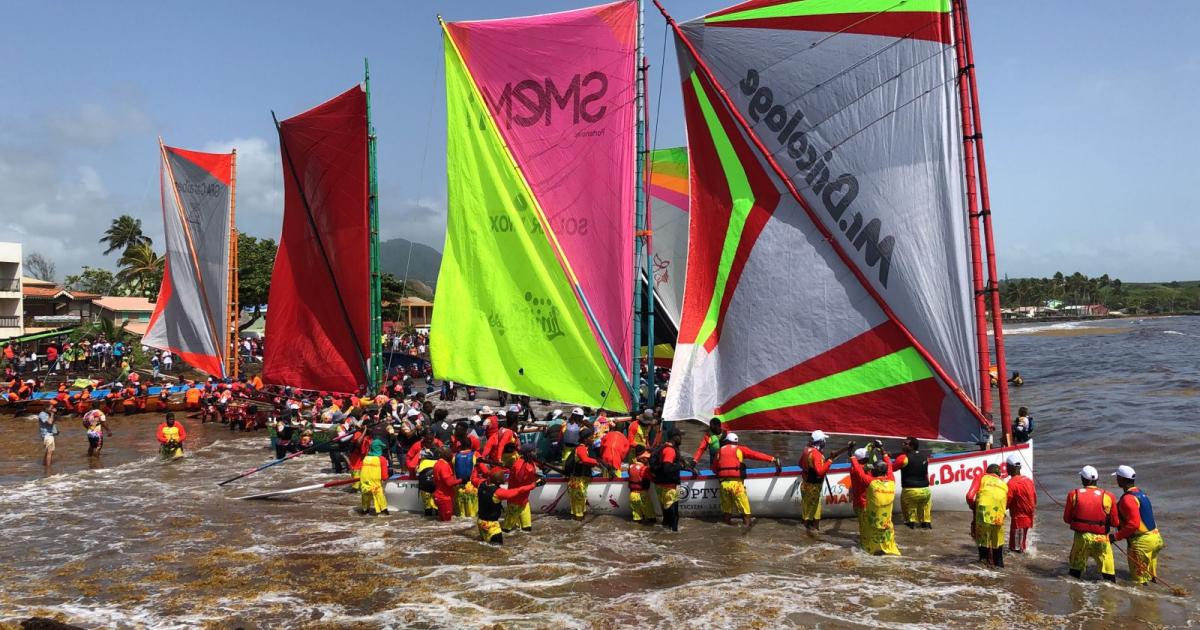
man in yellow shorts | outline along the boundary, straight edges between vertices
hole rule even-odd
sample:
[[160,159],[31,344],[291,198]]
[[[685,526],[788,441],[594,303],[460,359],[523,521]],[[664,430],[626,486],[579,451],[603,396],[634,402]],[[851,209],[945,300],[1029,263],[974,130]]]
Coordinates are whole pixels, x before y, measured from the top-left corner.
[[1165,545],[1156,524],[1150,500],[1135,482],[1135,472],[1133,468],[1123,464],[1113,474],[1117,479],[1118,484],[1124,491],[1118,502],[1117,511],[1119,522],[1118,531],[1110,536],[1110,542],[1128,540],[1128,563],[1131,580],[1140,585],[1149,582],[1156,582],[1158,556]]
[[986,473],[975,478],[966,496],[967,504],[972,508],[974,515],[971,528],[979,553],[980,561],[998,567],[1003,567],[1003,549],[1005,513],[1007,509],[1008,489],[1006,484],[999,476],[1001,471],[998,464],[992,464],[986,469]]
[[1075,533],[1069,559],[1069,574],[1080,579],[1089,559],[1094,559],[1099,566],[1101,575],[1104,580],[1115,582],[1115,566],[1109,536],[1109,528],[1116,525],[1116,502],[1112,494],[1097,487],[1098,474],[1095,468],[1089,465],[1083,467],[1079,473],[1082,485],[1068,494],[1064,509],[1063,519]]
[[753,523],[749,501],[743,481],[745,477],[745,468],[744,461],[748,459],[774,463],[778,474],[781,464],[777,458],[740,445],[738,434],[730,432],[726,436],[726,444],[719,449],[715,464],[715,472],[721,483],[719,496],[722,511],[727,524],[733,524],[733,516],[740,516],[745,527],[750,528]]
[[901,555],[895,541],[895,533],[892,515],[894,510],[895,494],[895,483],[890,472],[890,463],[880,460],[873,464],[873,478],[865,489],[866,505],[860,516],[860,545],[865,552],[872,555]]
[[522,495],[526,495],[536,487],[545,484],[544,479],[538,478],[536,482],[522,486],[505,488],[500,485],[504,483],[506,474],[503,468],[497,467],[492,469],[487,480],[482,483],[478,489],[479,502],[477,516],[477,527],[482,541],[494,544],[503,544],[503,533],[500,520],[504,512],[503,501],[510,501]]

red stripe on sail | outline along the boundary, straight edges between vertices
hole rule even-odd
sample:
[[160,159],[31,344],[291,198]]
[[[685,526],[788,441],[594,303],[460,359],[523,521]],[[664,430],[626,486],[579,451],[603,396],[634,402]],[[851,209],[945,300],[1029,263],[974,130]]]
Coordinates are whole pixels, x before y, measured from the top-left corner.
[[228,186],[232,186],[232,154],[217,154],[200,152],[166,146],[165,150],[173,154],[183,157],[203,169],[219,181]]
[[179,356],[187,363],[208,374],[215,375],[219,375],[223,374],[223,367],[220,358],[216,356],[194,353],[183,352],[174,348],[168,348],[171,352]]
[[718,414],[727,412],[748,401],[836,374],[898,351],[909,345],[898,327],[892,321],[887,321],[844,343],[747,388],[732,397],[717,409]]
[[155,324],[160,318],[168,303],[172,294],[171,271],[169,261],[169,256],[164,255],[164,270],[159,293],[155,303],[155,308],[151,316],[146,329],[148,331],[154,328]]
[[949,13],[889,11],[880,13],[852,13],[745,19],[705,23],[705,27],[726,27],[808,31],[847,34],[886,36],[938,42],[947,45],[952,43]]
[[854,396],[843,397],[806,405],[783,408],[751,414],[726,422],[725,427],[730,430],[770,430],[791,431],[820,429],[827,432],[868,435],[877,434],[879,429],[878,417],[890,418],[888,433],[892,435],[932,439],[939,438],[940,414],[946,394],[937,379],[928,378]]
[[355,392],[368,381],[363,358],[370,355],[370,303],[366,94],[357,85],[332,100],[279,123],[285,195],[283,228],[270,286],[266,333],[271,342],[266,345],[263,377],[266,382],[317,390]]

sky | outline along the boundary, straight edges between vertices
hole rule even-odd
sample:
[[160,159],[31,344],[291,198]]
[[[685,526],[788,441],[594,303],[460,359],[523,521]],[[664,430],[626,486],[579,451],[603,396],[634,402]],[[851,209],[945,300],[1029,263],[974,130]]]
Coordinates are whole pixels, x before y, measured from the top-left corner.
[[[317,105],[362,80],[364,58],[370,59],[373,117],[377,130],[382,237],[407,237],[441,249],[445,226],[445,121],[439,13],[447,20],[496,18],[587,6],[590,2],[472,0],[332,3],[305,0],[248,2],[214,0],[199,4],[129,0],[117,2],[7,2],[0,28],[0,240],[14,240],[56,262],[59,279],[85,265],[115,268],[116,254],[105,257],[97,240],[113,217],[126,213],[142,219],[145,232],[161,245],[157,137],[173,146],[210,151],[238,150],[238,226],[253,236],[278,238],[282,214],[282,174],[271,110],[282,119]],[[1200,279],[1200,173],[1195,148],[1200,145],[1200,51],[1193,44],[1200,2],[1177,0],[1154,3],[1153,10],[1135,12],[1118,1],[972,0],[971,11],[1000,274],[1014,277],[1050,275],[1059,270],[1139,281]],[[651,5],[647,10],[646,49],[651,59],[650,100],[658,148],[685,143],[673,43],[667,42],[664,62],[665,23]],[[685,20],[731,4],[730,0],[663,0],[676,19]]]

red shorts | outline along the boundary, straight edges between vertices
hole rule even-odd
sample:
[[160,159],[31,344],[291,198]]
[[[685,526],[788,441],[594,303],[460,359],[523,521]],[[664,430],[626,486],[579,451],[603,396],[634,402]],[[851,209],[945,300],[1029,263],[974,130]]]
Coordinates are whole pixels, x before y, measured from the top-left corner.
[[434,494],[433,499],[437,508],[438,518],[439,521],[450,521],[453,517],[453,498],[438,494]]

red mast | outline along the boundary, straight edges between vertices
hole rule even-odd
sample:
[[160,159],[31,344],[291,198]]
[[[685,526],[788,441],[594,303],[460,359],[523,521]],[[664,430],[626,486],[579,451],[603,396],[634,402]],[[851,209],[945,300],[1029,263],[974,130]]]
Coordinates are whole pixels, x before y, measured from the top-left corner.
[[[969,88],[969,104],[971,112],[970,143],[974,146],[978,171],[978,194],[982,206],[977,217],[982,220],[986,253],[988,281],[985,291],[990,294],[990,303],[994,336],[1000,411],[1005,445],[1012,445],[1011,414],[1003,338],[1001,306],[988,182],[977,82],[966,0],[954,0],[956,25],[962,49],[960,60],[965,61],[963,81]],[[973,179],[973,174],[968,168],[968,183]],[[976,256],[978,261],[978,246],[975,242]],[[973,220],[972,230],[977,230]],[[968,133],[965,122],[964,133]]]

